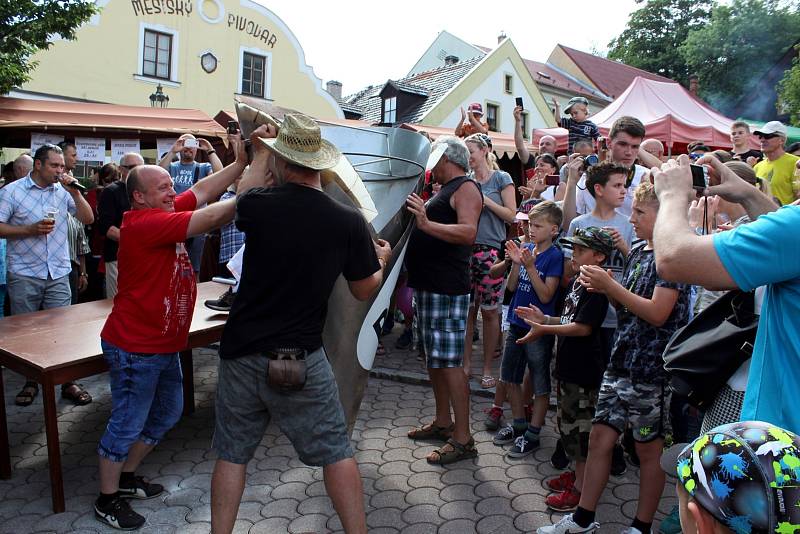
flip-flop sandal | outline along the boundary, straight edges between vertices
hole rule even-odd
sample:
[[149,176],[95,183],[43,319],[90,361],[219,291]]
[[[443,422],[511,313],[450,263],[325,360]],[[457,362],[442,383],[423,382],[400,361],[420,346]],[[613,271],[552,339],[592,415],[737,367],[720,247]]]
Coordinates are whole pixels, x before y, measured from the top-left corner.
[[72,401],[75,405],[80,406],[86,405],[92,402],[92,397],[85,389],[82,384],[77,383],[73,383],[66,388],[62,388],[62,392],[61,394],[62,398]]
[[26,407],[31,405],[39,392],[38,384],[34,383],[26,383],[23,387],[21,391],[16,395],[15,399],[15,403],[17,406]]
[[432,439],[446,441],[451,438],[454,427],[454,423],[447,427],[438,426],[433,423],[429,423],[417,428],[413,429],[408,432],[408,437],[413,440],[430,440]]
[[379,344],[376,350],[376,354],[377,356],[381,356],[386,354],[386,350],[382,342],[379,341]]
[[490,389],[496,387],[496,380],[494,377],[488,376],[482,376],[480,384],[482,389]]
[[[477,457],[477,451],[475,447],[475,443],[472,437],[466,444],[462,444],[450,438],[442,448],[434,450],[426,459],[429,464],[445,465],[462,460]],[[437,455],[434,457],[431,455]]]

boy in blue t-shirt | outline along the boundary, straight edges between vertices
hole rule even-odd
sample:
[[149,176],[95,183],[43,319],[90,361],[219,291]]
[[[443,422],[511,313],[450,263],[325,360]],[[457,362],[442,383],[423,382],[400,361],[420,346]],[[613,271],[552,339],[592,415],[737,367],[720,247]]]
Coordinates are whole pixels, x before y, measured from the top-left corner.
[[589,114],[588,107],[589,103],[587,99],[583,97],[575,97],[569,100],[568,105],[563,112],[570,117],[562,117],[561,115],[559,102],[553,97],[555,120],[559,126],[568,130],[568,154],[572,154],[574,150],[574,146],[577,141],[584,139],[594,141],[598,139],[600,135],[597,125],[588,119]]
[[[563,253],[553,245],[553,240],[558,234],[562,219],[561,209],[552,201],[544,201],[534,206],[528,214],[530,242],[519,246],[512,241],[506,242],[507,253],[513,264],[507,287],[515,290],[508,317],[509,327],[501,367],[501,381],[507,384],[513,417],[513,423],[499,430],[493,441],[496,445],[514,444],[507,454],[511,457],[518,458],[530,454],[539,444],[539,435],[546,414],[550,392],[550,362],[553,354],[554,336],[544,336],[534,343],[519,345],[516,341],[526,335],[529,329],[525,321],[514,313],[515,308],[533,305],[554,316],[557,293],[563,271]],[[528,368],[534,397],[531,422],[526,421],[522,385],[526,367]]]

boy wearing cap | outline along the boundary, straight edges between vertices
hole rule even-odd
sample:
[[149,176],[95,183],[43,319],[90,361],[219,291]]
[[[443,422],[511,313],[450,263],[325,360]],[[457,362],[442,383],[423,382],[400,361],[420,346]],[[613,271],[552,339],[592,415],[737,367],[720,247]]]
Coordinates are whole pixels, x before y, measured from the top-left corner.
[[466,113],[463,107],[461,109],[461,119],[456,127],[454,132],[457,137],[465,138],[477,133],[488,134],[489,130],[488,122],[482,121],[483,113],[482,105],[477,102],[469,104]]
[[663,366],[662,352],[676,330],[688,322],[689,306],[689,286],[665,281],[657,274],[653,246],[653,230],[660,205],[653,185],[645,180],[635,190],[631,219],[636,234],[646,242],[635,246],[628,256],[621,282],[616,281],[610,273],[599,266],[585,265],[580,268],[579,282],[590,291],[604,293],[616,307],[618,321],[610,360],[602,379],[591,433],[584,481],[577,510],[554,525],[538,529],[537,534],[557,534],[593,532],[600,526],[595,521],[595,512],[601,495],[607,483],[614,444],[629,425],[632,430],[637,454],[641,463],[638,507],[632,525],[623,532],[630,534],[649,534],[665,481],[659,462],[665,434],[669,431],[668,415],[671,396]]
[[[604,344],[601,332],[601,327],[608,308],[608,299],[604,294],[589,292],[575,277],[572,281],[562,317],[551,317],[535,306],[517,309],[516,313],[533,329],[517,343],[526,343],[545,335],[558,335],[555,375],[558,381],[557,395],[558,413],[557,419],[562,443],[568,455],[576,461],[575,472],[566,473],[555,479],[548,481],[549,488],[557,492],[547,497],[546,502],[549,508],[558,511],[573,511],[579,503],[589,445],[589,437],[599,389],[605,367]],[[608,232],[597,227],[576,230],[575,235],[561,239],[562,243],[571,244],[573,250],[571,262],[576,273],[583,265],[602,266],[614,248],[612,237]]]
[[[539,436],[546,414],[550,391],[550,363],[555,338],[551,335],[541,336],[527,344],[522,345],[515,342],[527,334],[529,326],[513,312],[518,307],[536,306],[551,314],[555,313],[556,296],[563,271],[563,253],[553,245],[553,240],[558,234],[562,216],[560,208],[549,200],[535,205],[528,214],[530,242],[519,246],[513,241],[506,241],[506,252],[513,264],[507,287],[514,290],[509,313],[509,327],[501,367],[501,380],[508,386],[514,423],[500,429],[492,441],[497,445],[514,444],[507,454],[514,459],[526,456],[539,446]],[[527,366],[529,370],[534,397],[532,418],[529,422],[525,416],[522,384]]]
[[744,421],[717,427],[699,437],[693,443],[676,445],[665,451],[661,459],[661,466],[666,473],[677,475],[676,492],[678,497],[682,532],[703,534],[722,533],[793,533],[800,527],[800,508],[796,505],[800,500],[800,473],[796,468],[800,452],[800,438],[791,432],[767,423],[756,421]]
[[783,205],[792,204],[800,192],[793,189],[793,179],[796,164],[800,157],[785,152],[784,146],[787,138],[787,127],[778,121],[770,121],[760,128],[754,131],[754,135],[759,139],[764,159],[755,165],[754,169],[758,177],[770,183],[772,194]]
[[563,112],[570,117],[562,117],[560,107],[558,100],[554,96],[553,100],[555,121],[563,128],[568,129],[568,154],[572,154],[574,150],[574,146],[577,141],[582,139],[597,140],[600,136],[598,126],[588,119],[589,114],[588,109],[589,101],[583,97],[575,97],[569,100],[568,104]]

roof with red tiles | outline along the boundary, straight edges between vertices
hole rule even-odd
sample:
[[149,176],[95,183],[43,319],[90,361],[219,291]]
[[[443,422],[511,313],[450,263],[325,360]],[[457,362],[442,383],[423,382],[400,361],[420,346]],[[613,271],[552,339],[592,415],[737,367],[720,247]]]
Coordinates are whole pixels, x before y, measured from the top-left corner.
[[633,67],[620,62],[608,59],[558,44],[557,44],[597,88],[614,99],[624,92],[637,76],[661,82],[674,82],[674,80]]

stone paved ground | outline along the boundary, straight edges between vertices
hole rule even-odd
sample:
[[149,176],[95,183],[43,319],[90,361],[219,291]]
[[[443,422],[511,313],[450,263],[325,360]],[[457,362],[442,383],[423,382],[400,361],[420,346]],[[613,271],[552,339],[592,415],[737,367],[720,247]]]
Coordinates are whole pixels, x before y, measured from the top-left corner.
[[[541,449],[526,459],[510,460],[491,441],[491,434],[483,430],[483,410],[489,406],[489,398],[473,396],[472,425],[479,452],[478,458],[446,467],[430,466],[423,458],[435,446],[413,442],[405,437],[408,428],[429,420],[434,413],[433,396],[427,386],[372,378],[352,437],[364,482],[370,533],[526,533],[561,517],[546,510],[544,480],[557,472],[547,463],[555,441],[552,412],[544,430]],[[83,381],[96,400],[83,408],[61,402],[58,407],[67,500],[65,513],[52,515],[40,395],[34,406],[23,410],[13,405],[13,396],[22,384],[22,378],[6,370],[6,404],[8,408],[13,478],[0,482],[0,533],[115,532],[96,523],[90,508],[98,490],[96,444],[104,428],[110,408],[110,395],[105,374]],[[147,460],[139,472],[166,486],[167,494],[155,500],[134,502],[133,507],[148,518],[142,533],[206,533],[210,531],[210,478],[215,456],[210,447],[213,423],[213,395],[216,382],[216,355],[211,349],[195,351],[195,370],[197,410],[193,416],[183,418]],[[325,493],[321,470],[304,466],[276,427],[271,425],[248,469],[249,477],[236,528],[237,533],[340,532],[340,524]],[[605,533],[619,532],[634,515],[638,471],[632,467],[625,476],[612,480],[597,511]],[[675,504],[674,491],[668,481],[659,511],[659,519]]]

